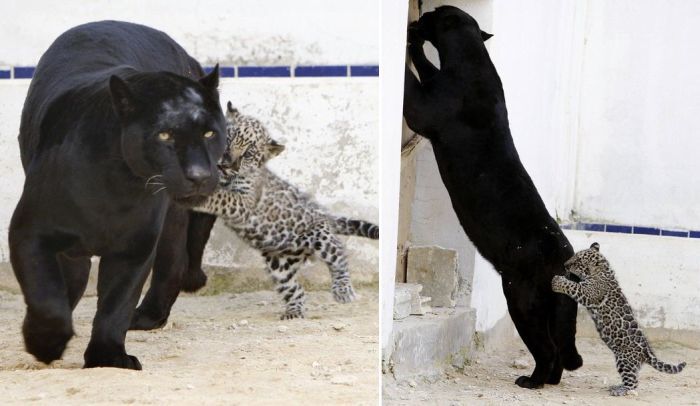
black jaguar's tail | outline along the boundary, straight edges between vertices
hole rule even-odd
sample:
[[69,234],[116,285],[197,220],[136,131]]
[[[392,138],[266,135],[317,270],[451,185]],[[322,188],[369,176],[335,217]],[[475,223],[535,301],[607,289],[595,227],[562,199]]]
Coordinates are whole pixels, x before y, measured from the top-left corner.
[[361,220],[351,219],[344,217],[331,218],[331,222],[334,232],[343,235],[354,235],[374,239],[379,239],[379,227],[372,223]]

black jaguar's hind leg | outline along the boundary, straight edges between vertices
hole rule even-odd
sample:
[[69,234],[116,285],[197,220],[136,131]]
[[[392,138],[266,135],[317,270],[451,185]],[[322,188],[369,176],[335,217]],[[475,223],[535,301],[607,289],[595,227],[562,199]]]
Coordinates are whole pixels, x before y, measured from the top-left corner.
[[85,367],[113,367],[140,370],[141,365],[137,358],[126,353],[125,344],[125,337],[137,302],[155,255],[153,246],[149,247],[141,247],[141,252],[106,256],[101,257],[98,276],[98,296],[97,311],[94,319],[91,338],[84,355]]
[[202,260],[204,251],[217,217],[213,215],[191,211],[189,214],[189,222],[187,234],[188,267],[183,276],[181,286],[181,290],[187,292],[194,292],[205,286],[207,279],[206,275],[202,269]]
[[81,298],[86,288],[88,281],[91,265],[90,257],[73,258],[63,254],[59,254],[57,258],[66,286],[71,309],[74,309]]
[[582,366],[583,362],[582,358],[578,352],[575,343],[576,328],[577,308],[577,303],[572,299],[564,294],[554,293],[555,299],[555,306],[550,325],[554,340],[558,348],[560,361],[564,369],[571,370],[575,370]]
[[27,309],[22,329],[26,350],[42,362],[48,364],[61,357],[67,343],[74,334],[71,315],[72,311],[66,287],[57,258],[57,253],[51,249],[53,243],[11,225],[9,236],[11,264],[23,293]]
[[158,243],[150,286],[141,304],[134,312],[130,327],[131,330],[148,330],[162,327],[166,323],[173,305],[180,291],[181,281],[188,263],[186,246],[188,219],[188,211],[173,204],[168,210],[159,242]]
[[514,382],[521,387],[531,389],[542,387],[547,380],[555,381],[559,378],[555,370],[558,364],[556,347],[550,335],[548,326],[549,322],[549,314],[552,304],[548,292],[538,289],[529,283],[509,281],[503,277],[503,288],[506,298],[510,315],[520,336],[535,360],[536,365],[534,370],[530,376],[521,376]]

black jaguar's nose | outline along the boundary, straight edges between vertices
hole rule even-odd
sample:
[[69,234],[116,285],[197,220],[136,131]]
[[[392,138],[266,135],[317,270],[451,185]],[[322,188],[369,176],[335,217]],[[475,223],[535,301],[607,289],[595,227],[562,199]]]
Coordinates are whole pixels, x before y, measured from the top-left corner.
[[211,170],[209,168],[199,165],[192,165],[186,169],[185,174],[186,178],[198,186],[207,180],[212,176]]

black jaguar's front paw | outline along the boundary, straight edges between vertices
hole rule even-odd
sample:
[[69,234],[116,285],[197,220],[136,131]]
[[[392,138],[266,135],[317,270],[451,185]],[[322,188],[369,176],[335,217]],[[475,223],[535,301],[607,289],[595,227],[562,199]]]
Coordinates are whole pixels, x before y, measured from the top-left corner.
[[162,327],[166,324],[167,320],[167,316],[163,317],[155,317],[140,309],[142,308],[137,308],[134,312],[129,329],[130,330],[150,330],[157,329]]
[[190,293],[195,292],[205,286],[207,281],[207,277],[205,273],[200,269],[194,270],[188,270],[183,276],[181,284],[181,291]]
[[137,357],[126,354],[98,354],[85,352],[85,363],[84,368],[106,367],[110,367],[135,370],[142,370],[142,366]]
[[57,316],[53,317],[35,317],[32,313],[28,313],[23,324],[23,332],[26,350],[40,361],[48,365],[61,357],[66,347],[67,343],[74,335],[69,314],[66,318]]
[[563,368],[560,366],[553,368],[548,377],[547,378],[545,383],[552,385],[556,385],[560,383],[563,371]]
[[410,23],[408,29],[408,46],[422,46],[425,40],[422,35],[420,30],[420,26],[418,21],[413,21],[415,22]]
[[520,377],[516,379],[515,384],[519,386],[520,387],[528,389],[536,389],[541,388],[545,385],[541,382],[537,382],[533,380],[528,376],[520,376]]

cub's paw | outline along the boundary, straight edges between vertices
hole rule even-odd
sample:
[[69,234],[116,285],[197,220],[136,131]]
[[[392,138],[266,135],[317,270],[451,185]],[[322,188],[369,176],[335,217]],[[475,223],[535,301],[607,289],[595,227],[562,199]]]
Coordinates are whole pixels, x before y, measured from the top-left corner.
[[552,289],[554,292],[558,292],[562,293],[564,291],[564,287],[567,281],[568,281],[566,277],[561,275],[555,275],[552,280],[551,283]]
[[536,389],[541,388],[545,385],[541,382],[536,382],[533,380],[528,376],[520,376],[520,377],[516,379],[515,384],[519,386],[520,387],[528,389]]
[[282,320],[301,319],[305,318],[305,312],[302,310],[298,310],[294,309],[296,310],[288,310],[279,318]]
[[333,285],[331,290],[335,301],[341,303],[347,303],[351,302],[356,299],[356,295],[352,286],[349,282],[345,284],[338,283]]
[[633,393],[634,390],[621,384],[622,385],[618,385],[610,387],[610,395],[613,396],[625,396],[629,394]]

